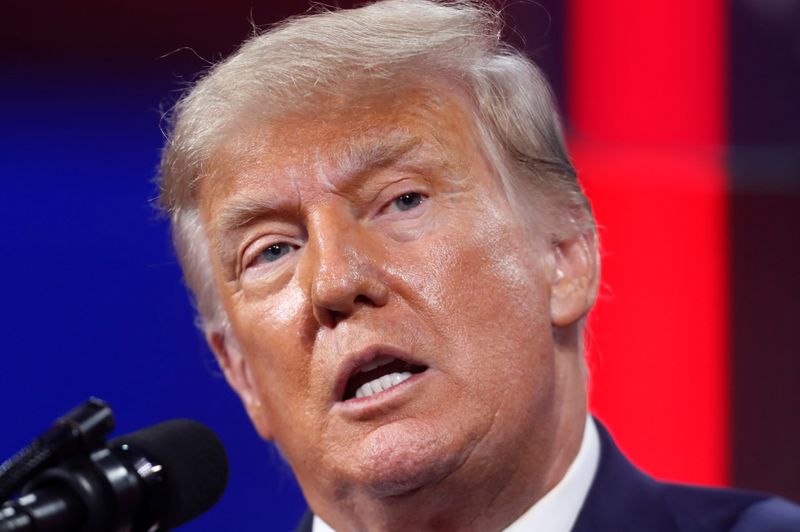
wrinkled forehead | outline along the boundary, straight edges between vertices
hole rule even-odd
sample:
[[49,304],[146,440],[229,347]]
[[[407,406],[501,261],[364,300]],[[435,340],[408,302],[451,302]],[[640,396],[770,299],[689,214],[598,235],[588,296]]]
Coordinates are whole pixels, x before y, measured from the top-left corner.
[[351,90],[336,94],[315,96],[315,105],[306,105],[288,112],[263,114],[254,112],[238,121],[229,130],[210,160],[198,192],[202,211],[204,202],[232,194],[234,190],[252,189],[271,177],[272,182],[300,182],[324,179],[333,189],[350,176],[401,158],[437,160],[444,164],[458,165],[466,159],[463,154],[482,151],[475,127],[473,107],[466,95],[453,83],[427,83],[400,89],[356,92]]

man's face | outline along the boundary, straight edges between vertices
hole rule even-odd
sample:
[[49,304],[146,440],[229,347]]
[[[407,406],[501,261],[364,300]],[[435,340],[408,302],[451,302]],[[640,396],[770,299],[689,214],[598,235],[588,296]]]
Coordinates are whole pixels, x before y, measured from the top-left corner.
[[215,347],[226,360],[226,372],[242,396],[260,434],[277,442],[311,502],[364,494],[381,497],[406,493],[459,476],[480,482],[486,471],[545,468],[553,459],[564,372],[554,347],[550,313],[554,255],[546,223],[533,208],[524,218],[510,206],[501,183],[482,150],[468,105],[450,88],[439,86],[356,100],[332,101],[316,114],[286,116],[266,128],[244,127],[220,150],[200,191],[200,209],[210,244],[215,275],[234,339]]

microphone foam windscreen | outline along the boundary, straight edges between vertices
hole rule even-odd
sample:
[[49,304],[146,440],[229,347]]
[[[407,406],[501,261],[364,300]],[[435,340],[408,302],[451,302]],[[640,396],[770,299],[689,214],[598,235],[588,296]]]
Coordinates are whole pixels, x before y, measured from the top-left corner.
[[163,474],[167,489],[167,506],[160,520],[160,529],[171,529],[198,516],[212,507],[221,497],[228,480],[228,463],[224,448],[214,432],[203,424],[187,419],[176,419],[157,424],[119,438],[109,444],[113,446],[127,444],[137,447],[149,458],[163,467]]

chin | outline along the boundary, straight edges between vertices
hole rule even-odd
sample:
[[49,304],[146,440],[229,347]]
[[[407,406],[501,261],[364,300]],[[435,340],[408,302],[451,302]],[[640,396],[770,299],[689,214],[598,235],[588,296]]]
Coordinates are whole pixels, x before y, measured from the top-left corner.
[[458,469],[463,462],[465,454],[453,446],[452,438],[445,434],[435,435],[423,432],[396,431],[377,429],[356,449],[360,454],[356,461],[358,467],[353,471],[356,484],[370,496],[382,498],[411,495],[427,487],[435,485]]

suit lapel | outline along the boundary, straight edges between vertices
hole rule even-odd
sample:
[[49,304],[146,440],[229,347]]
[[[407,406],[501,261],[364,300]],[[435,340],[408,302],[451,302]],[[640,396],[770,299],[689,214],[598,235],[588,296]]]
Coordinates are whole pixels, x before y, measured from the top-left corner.
[[607,430],[596,420],[601,443],[601,454],[597,473],[572,532],[630,531],[671,532],[680,530],[675,518],[664,498],[658,483],[631,464],[622,454],[616,446]]

